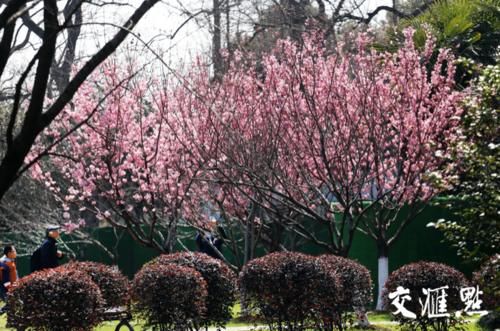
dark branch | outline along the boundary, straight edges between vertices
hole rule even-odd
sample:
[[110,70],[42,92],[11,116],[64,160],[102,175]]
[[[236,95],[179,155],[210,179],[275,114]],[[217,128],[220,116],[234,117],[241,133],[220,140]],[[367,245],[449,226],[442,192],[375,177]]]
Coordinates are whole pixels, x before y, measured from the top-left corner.
[[113,53],[146,12],[160,0],[146,0],[141,5],[132,15],[127,22],[115,36],[109,41],[105,45],[100,51],[91,58],[69,83],[63,92],[49,109],[44,114],[42,120],[42,124],[44,127],[48,126],[72,98],[80,86],[93,71],[96,67],[102,63],[107,57]]
[[15,22],[12,22],[6,26],[3,32],[2,41],[1,39],[0,46],[0,78],[2,75],[10,55],[11,47],[12,42],[15,28]]
[[27,0],[13,0],[8,3],[6,7],[0,15],[0,30],[5,28],[10,22],[12,18],[27,2]]
[[358,16],[349,13],[338,16],[340,20],[345,19],[350,19],[358,21],[365,24],[369,24],[373,18],[377,16],[381,11],[389,12],[396,16],[400,18],[411,18],[417,16],[427,9],[433,2],[427,2],[421,6],[408,14],[400,11],[392,7],[388,6],[381,6],[377,7],[373,12],[368,13],[366,17]]

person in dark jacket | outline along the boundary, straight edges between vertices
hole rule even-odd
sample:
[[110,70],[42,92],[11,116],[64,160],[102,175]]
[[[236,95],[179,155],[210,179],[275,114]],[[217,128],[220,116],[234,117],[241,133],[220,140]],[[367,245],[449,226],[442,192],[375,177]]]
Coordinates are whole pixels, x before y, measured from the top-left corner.
[[198,250],[199,251],[217,259],[223,259],[220,252],[223,243],[223,239],[216,237],[215,233],[217,229],[217,221],[213,218],[209,220],[207,227],[207,231],[199,231],[195,239]]
[[31,258],[31,272],[51,268],[56,268],[59,264],[58,260],[62,258],[63,256],[62,252],[57,249],[57,240],[60,235],[59,231],[60,227],[58,226],[49,226],[46,230],[46,238],[42,244],[33,254]]

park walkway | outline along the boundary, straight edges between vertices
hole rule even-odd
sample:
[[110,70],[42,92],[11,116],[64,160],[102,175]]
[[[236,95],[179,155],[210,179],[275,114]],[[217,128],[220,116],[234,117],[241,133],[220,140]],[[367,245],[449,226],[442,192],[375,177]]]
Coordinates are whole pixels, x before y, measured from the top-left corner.
[[[264,326],[259,326],[255,327],[251,326],[236,326],[232,327],[227,327],[223,330],[230,331],[262,331],[269,330]],[[395,325],[398,323],[394,321],[374,321],[376,322],[371,322],[371,324],[376,325]],[[215,328],[210,328],[207,330],[212,331],[217,331],[217,328],[213,327]]]

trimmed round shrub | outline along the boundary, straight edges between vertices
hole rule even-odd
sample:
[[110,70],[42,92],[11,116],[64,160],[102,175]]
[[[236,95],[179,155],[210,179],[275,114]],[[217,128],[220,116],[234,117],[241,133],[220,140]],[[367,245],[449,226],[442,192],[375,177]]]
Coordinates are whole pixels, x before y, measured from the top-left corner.
[[109,266],[101,263],[93,262],[71,262],[60,267],[60,268],[76,270],[86,273],[99,288],[103,298],[105,307],[113,307],[125,305],[128,303],[128,294],[129,282],[127,278],[121,273],[117,267]]
[[354,322],[354,315],[350,312],[364,312],[365,310],[372,301],[372,282],[369,270],[359,263],[350,259],[330,254],[325,254],[316,258],[327,270],[338,275],[342,291],[342,295],[335,297],[326,296],[321,306],[322,314],[327,318],[330,316],[336,316],[335,320],[337,328],[345,328],[349,322]]
[[480,270],[474,273],[472,281],[474,285],[480,286],[478,287],[483,293],[480,297],[483,301],[481,308],[491,310],[500,308],[500,253],[493,256],[481,266]]
[[[418,327],[424,330],[430,329],[439,330],[445,330],[451,327],[456,326],[459,321],[454,316],[454,312],[463,309],[463,304],[460,298],[460,288],[468,286],[468,281],[462,273],[451,267],[443,264],[432,262],[419,262],[410,264],[404,266],[391,273],[385,285],[383,296],[385,306],[393,312],[397,311],[396,307],[390,303],[393,301],[387,296],[392,292],[396,291],[399,286],[410,290],[411,301],[407,300],[404,303],[404,307],[408,310],[416,314],[416,319],[405,318],[401,314],[393,315],[402,325],[406,325],[412,328]],[[420,303],[425,304],[427,296],[423,293],[423,289],[437,289],[445,286],[449,287],[445,289],[446,297],[446,308],[448,313],[450,313],[450,317],[429,318],[427,313],[422,316],[422,307]]]
[[[315,258],[304,254],[292,252],[276,252],[251,261],[244,267],[240,274],[239,281],[240,290],[247,299],[250,306],[256,308],[265,320],[271,329],[304,330],[311,327],[321,330],[329,328],[339,320],[334,316],[330,319],[325,318],[322,306],[327,299],[333,302],[341,292],[338,276],[333,272],[323,267],[321,263]],[[315,325],[307,325],[308,321]]]
[[134,309],[146,322],[148,326],[158,327],[161,330],[183,330],[197,328],[196,322],[203,318],[206,312],[205,303],[207,295],[207,285],[201,274],[192,268],[172,264],[168,265],[150,263],[144,266],[134,277],[132,291],[132,299],[134,303]]
[[171,254],[163,254],[151,262],[166,265],[173,264],[190,267],[198,271],[206,281],[208,294],[207,299],[205,303],[207,311],[206,315],[200,322],[203,326],[214,325],[222,327],[232,318],[231,309],[235,301],[236,291],[236,275],[225,263],[217,259],[211,257],[204,253],[182,252]]
[[339,308],[345,311],[352,311],[358,308],[367,307],[372,301],[372,292],[373,286],[369,270],[359,263],[350,259],[330,254],[318,256],[318,260],[322,262],[325,268],[326,267],[337,273],[342,287],[343,296],[338,304]]
[[99,323],[98,310],[103,306],[103,300],[99,288],[87,274],[74,270],[63,270],[49,269],[34,273],[19,280],[10,293],[8,299],[9,312],[7,321],[8,326],[22,330],[29,328],[37,330],[65,331],[72,330],[90,330]]

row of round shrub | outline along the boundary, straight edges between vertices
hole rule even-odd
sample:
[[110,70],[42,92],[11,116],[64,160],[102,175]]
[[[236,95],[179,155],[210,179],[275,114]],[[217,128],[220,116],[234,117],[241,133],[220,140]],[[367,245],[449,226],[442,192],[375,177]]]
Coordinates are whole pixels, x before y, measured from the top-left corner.
[[[278,319],[294,321],[299,324],[305,321],[316,321],[320,329],[331,329],[336,325],[342,325],[342,313],[354,306],[367,305],[370,299],[371,283],[368,270],[355,262],[334,256],[323,256],[316,258],[298,253],[276,253],[253,261],[246,266],[240,277],[241,286],[267,319],[272,322],[278,314]],[[235,274],[222,262],[200,253],[176,253],[159,257],[144,266],[134,279],[131,289],[131,296],[134,303],[133,308],[149,325],[167,329],[201,329],[211,325],[222,327],[231,317],[231,308],[236,298]],[[12,313],[9,313],[9,325],[20,328],[44,326],[56,330],[89,329],[99,323],[99,311],[104,307],[126,304],[128,299],[126,279],[114,268],[92,262],[81,262],[66,265],[56,269],[39,272],[23,279],[12,293],[11,298]],[[85,297],[75,295],[74,290]],[[269,301],[258,301],[262,297]],[[30,296],[33,301],[25,301]]]
[[[370,303],[372,285],[368,269],[355,262],[344,258],[327,255],[315,257],[299,253],[274,253],[252,261],[245,266],[240,274],[239,285],[242,294],[267,322],[269,326],[294,330],[301,330],[311,326],[319,330],[330,330],[345,326],[345,313],[354,309],[366,306]],[[235,299],[235,275],[223,262],[199,253],[178,253],[161,256],[149,263],[135,276],[132,293],[136,310],[150,326],[155,326],[161,329],[200,329],[212,324],[221,327],[231,318],[231,308]],[[190,280],[191,285],[184,284],[182,278]],[[168,276],[170,280],[165,279],[167,270],[172,270]],[[174,270],[172,264],[184,267]],[[169,294],[175,293],[176,297],[173,301]]]
[[[129,282],[116,268],[93,262],[82,262],[70,263],[56,269],[41,271],[21,279],[9,294],[8,325],[18,329],[89,330],[100,322],[99,315],[103,308],[129,304],[129,298],[133,299],[133,308],[149,325],[165,329],[181,330],[185,329],[200,330],[212,324],[222,328],[231,317],[231,308],[236,298],[235,274],[222,262],[204,254],[187,252],[160,256],[147,264],[136,274],[129,293]],[[270,327],[277,329],[300,330],[311,328],[322,330],[342,329],[346,327],[350,312],[362,310],[371,303],[372,286],[369,271],[357,262],[333,255],[311,256],[299,253],[280,252],[250,261],[240,273],[239,285],[242,296],[263,317]],[[385,287],[384,298],[388,309],[394,309],[387,296],[399,286],[409,288],[413,300],[405,302],[405,307],[411,311],[420,312],[419,298],[423,303],[422,289],[447,286],[447,303],[450,310],[463,308],[459,295],[459,288],[469,284],[463,274],[443,264],[428,262],[420,262],[404,266],[391,274]],[[487,308],[494,309],[498,307],[499,255],[491,259],[474,275],[473,284],[478,285],[484,293],[483,299]],[[416,320],[402,319],[400,315],[395,316],[402,324],[423,329],[445,329],[457,322],[452,319],[426,319],[419,316]],[[498,318],[487,322],[498,326]]]
[[20,329],[30,328],[44,330],[90,330],[100,322],[99,316],[104,309],[129,304],[132,298],[132,309],[150,325],[169,330],[200,329],[213,325],[223,327],[231,317],[231,308],[236,298],[236,276],[225,264],[202,253],[179,253],[167,255],[162,255],[144,266],[136,275],[130,287],[127,278],[122,275],[117,268],[94,262],[81,262],[69,263],[58,268],[39,271],[21,279],[9,294],[8,326]]

